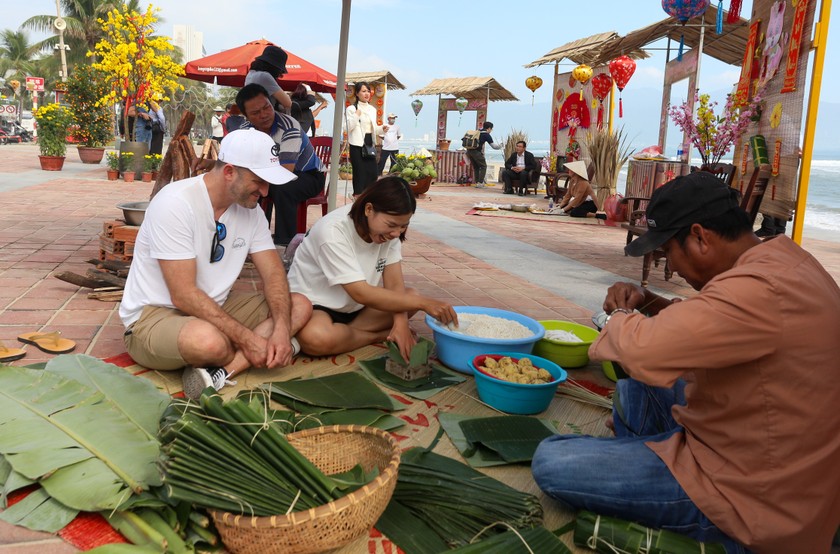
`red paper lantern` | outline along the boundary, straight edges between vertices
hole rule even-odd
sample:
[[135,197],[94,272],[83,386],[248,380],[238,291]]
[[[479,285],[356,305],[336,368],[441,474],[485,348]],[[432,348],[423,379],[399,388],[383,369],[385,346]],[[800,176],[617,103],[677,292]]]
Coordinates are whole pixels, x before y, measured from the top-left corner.
[[[620,93],[624,88],[635,71],[636,67],[636,62],[629,57],[625,55],[609,61],[609,71]],[[620,94],[619,107],[619,117],[623,117],[623,106]]]
[[597,124],[600,129],[603,125],[603,101],[612,88],[613,80],[607,73],[601,73],[592,78],[592,83],[593,95],[598,101]]

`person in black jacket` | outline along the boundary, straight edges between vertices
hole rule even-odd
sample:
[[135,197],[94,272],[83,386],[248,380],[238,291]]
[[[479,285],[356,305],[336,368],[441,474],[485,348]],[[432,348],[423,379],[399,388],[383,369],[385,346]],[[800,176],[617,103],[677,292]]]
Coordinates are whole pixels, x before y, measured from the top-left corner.
[[532,153],[528,152],[524,141],[518,141],[515,145],[515,151],[505,162],[505,168],[502,172],[502,179],[504,183],[504,194],[514,194],[513,180],[518,180],[518,196],[524,196],[527,187],[530,183],[530,174],[532,170],[537,169],[538,165]]
[[318,106],[313,109],[317,101],[315,96],[311,89],[308,85],[301,83],[291,95],[292,103],[291,114],[300,124],[304,132],[314,137],[316,132],[315,125],[315,118],[327,105],[326,101],[321,102]]

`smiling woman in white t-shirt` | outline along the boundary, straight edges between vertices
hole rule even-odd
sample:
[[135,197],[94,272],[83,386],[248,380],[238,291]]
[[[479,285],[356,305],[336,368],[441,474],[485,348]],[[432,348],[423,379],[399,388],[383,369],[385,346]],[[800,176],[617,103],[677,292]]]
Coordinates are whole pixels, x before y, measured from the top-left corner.
[[450,304],[419,295],[415,290],[405,287],[401,265],[401,242],[405,240],[409,222],[416,209],[416,201],[407,182],[399,177],[384,177],[369,187],[352,204],[333,211],[321,219],[313,226],[296,251],[289,273],[290,290],[304,295],[312,302],[314,311],[310,321],[296,334],[302,350],[308,354],[321,356],[342,353],[386,339],[395,341],[406,359],[416,341],[407,321],[416,311],[423,311],[444,323],[457,323],[457,315]]

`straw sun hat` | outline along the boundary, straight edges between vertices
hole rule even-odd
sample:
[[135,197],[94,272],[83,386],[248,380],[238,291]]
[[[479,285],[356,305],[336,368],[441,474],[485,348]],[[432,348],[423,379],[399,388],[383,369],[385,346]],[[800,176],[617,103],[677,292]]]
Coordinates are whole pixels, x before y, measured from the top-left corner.
[[569,162],[564,164],[565,168],[569,171],[579,176],[588,181],[589,179],[586,163],[583,161],[578,160],[578,161]]

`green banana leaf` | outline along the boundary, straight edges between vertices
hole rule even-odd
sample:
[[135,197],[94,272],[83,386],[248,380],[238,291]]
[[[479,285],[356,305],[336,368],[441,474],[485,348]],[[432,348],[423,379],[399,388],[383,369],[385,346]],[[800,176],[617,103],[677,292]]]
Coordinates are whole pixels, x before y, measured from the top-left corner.
[[530,529],[520,530],[515,533],[508,531],[487,539],[454,549],[445,551],[454,554],[571,554],[571,550],[555,535],[543,527],[537,527]]
[[402,551],[413,554],[437,554],[450,548],[443,539],[422,519],[413,514],[408,508],[392,499],[375,525],[376,529],[383,533],[389,539],[399,546]]
[[368,379],[358,372],[346,372],[337,374],[308,379],[300,379],[269,383],[260,387],[270,392],[272,400],[286,405],[289,400],[327,408],[371,408],[391,411],[403,408]]
[[619,552],[630,554],[644,553],[649,554],[725,554],[725,547],[717,543],[708,543],[702,544],[686,536],[666,530],[654,530],[633,522],[595,514],[587,511],[580,511],[577,515],[573,538],[575,545],[587,547],[601,553],[612,554]]
[[148,379],[140,379],[128,373],[123,369],[93,357],[80,355],[59,356],[52,359],[46,364],[46,370],[76,381],[107,396],[117,410],[137,426],[145,431],[150,440],[156,438],[162,413],[172,400],[168,395],[162,392]]
[[9,468],[9,472],[2,480],[3,487],[0,493],[0,506],[5,508],[7,504],[7,498],[9,494],[20,489],[35,483],[35,481],[27,478],[21,474],[11,469],[11,465],[6,462],[4,457],[2,456],[3,464]]
[[321,426],[340,425],[362,425],[376,427],[388,431],[404,426],[405,421],[386,412],[369,409],[355,409],[351,410],[330,410],[317,413],[310,413],[298,418],[294,428],[297,431]]
[[460,426],[468,443],[469,448],[468,453],[474,452],[480,449],[486,449],[499,455],[507,463],[530,462],[537,447],[542,440],[556,434],[536,418],[525,416],[494,416],[496,417],[477,418],[461,421]]
[[[68,507],[88,511],[114,509],[131,494],[160,484],[160,476],[156,466],[159,450],[157,441],[149,438],[147,430],[128,418],[124,412],[117,408],[109,393],[93,389],[77,381],[49,371],[7,367],[0,374],[0,423],[5,431],[0,436],[0,451],[16,471],[31,479],[36,479],[52,497]],[[133,413],[161,406],[159,392],[154,391],[149,399],[147,387],[142,387],[143,394],[130,395],[128,391],[120,391],[124,400],[134,403]],[[110,371],[109,364],[93,359],[70,362],[80,366],[96,366],[103,371]],[[114,388],[130,387],[142,381],[120,370],[129,379],[119,382]]]
[[55,533],[71,522],[78,515],[79,510],[69,508],[52,498],[44,489],[38,488],[18,502],[0,513],[0,520],[16,525],[24,526],[32,530]]
[[[498,419],[462,415],[449,412],[439,412],[438,417],[439,423],[461,455],[470,466],[478,468],[504,465],[518,461],[530,461],[540,437],[544,438],[555,434],[556,430],[548,420],[526,416],[502,416],[498,418],[503,426],[507,426],[506,420],[511,421],[510,427],[516,432],[515,439],[524,439],[518,443],[528,445],[527,449],[517,455],[521,460],[506,459],[497,449],[481,446],[482,439],[474,437],[468,438],[462,428],[463,423],[475,421]],[[525,420],[522,434],[514,427]],[[512,458],[511,454],[507,453],[508,458]],[[490,427],[491,433],[495,431]]]
[[88,554],[160,554],[159,550],[153,548],[124,543],[115,543],[101,546],[88,551]]
[[448,387],[456,385],[465,381],[465,377],[450,370],[435,362],[431,362],[432,373],[427,377],[410,381],[406,381],[388,372],[385,368],[387,356],[383,356],[366,360],[359,361],[359,365],[368,377],[388,388],[418,399],[427,399]]

